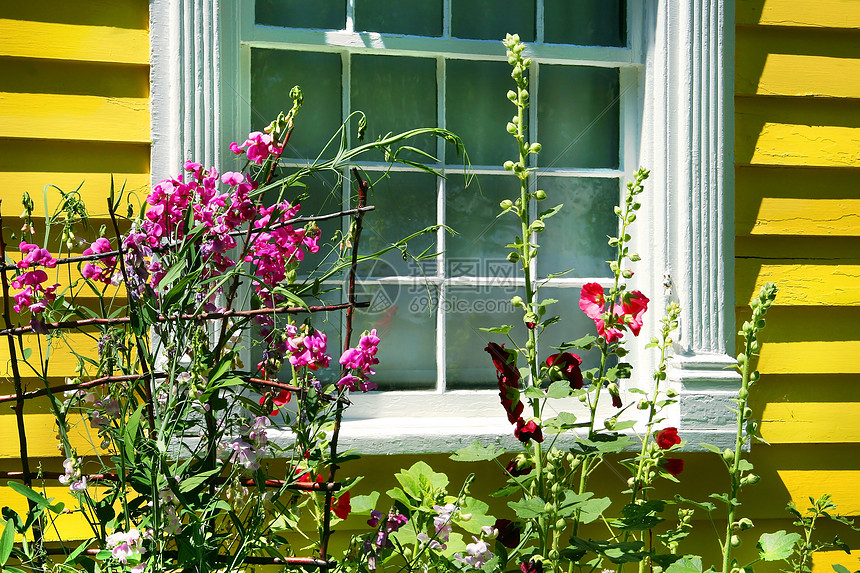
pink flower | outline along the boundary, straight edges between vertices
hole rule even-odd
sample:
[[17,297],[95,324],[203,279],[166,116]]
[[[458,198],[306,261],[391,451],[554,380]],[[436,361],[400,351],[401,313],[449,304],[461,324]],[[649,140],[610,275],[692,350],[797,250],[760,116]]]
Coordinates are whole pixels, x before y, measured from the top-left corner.
[[637,290],[622,295],[621,305],[613,304],[611,313],[606,317],[606,302],[602,287],[596,283],[588,283],[581,289],[580,307],[586,315],[594,321],[599,335],[605,339],[607,343],[611,343],[622,338],[624,328],[628,326],[635,336],[639,335],[643,322],[642,317],[646,310],[649,299]]
[[579,305],[582,311],[590,318],[595,321],[599,319],[604,311],[605,303],[605,297],[603,287],[596,283],[587,283],[582,287]]
[[623,311],[626,318],[627,325],[636,337],[638,335],[643,323],[642,318],[647,309],[647,305],[651,301],[638,290],[634,290],[623,297],[622,306]]

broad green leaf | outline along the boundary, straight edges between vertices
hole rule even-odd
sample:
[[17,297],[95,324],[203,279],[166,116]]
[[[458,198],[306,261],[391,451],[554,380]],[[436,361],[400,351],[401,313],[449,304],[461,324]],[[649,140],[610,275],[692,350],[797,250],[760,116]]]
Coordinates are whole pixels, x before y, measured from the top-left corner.
[[529,386],[521,392],[521,395],[526,398],[533,399],[541,400],[546,397],[546,393],[538,387],[534,386]]
[[[468,532],[476,535],[480,535],[482,526],[492,526],[496,520],[493,516],[487,515],[489,508],[488,504],[484,502],[471,497],[465,497],[460,506],[462,511],[454,514],[454,520],[458,526]],[[470,515],[468,520],[461,519],[462,515]]]
[[588,422],[576,423],[576,417],[573,413],[567,412],[561,412],[554,418],[549,419],[544,422],[544,428],[548,431],[554,433],[559,433],[563,431],[578,427],[586,427],[590,424]]
[[585,350],[589,350],[597,340],[597,337],[593,335],[586,335],[573,341],[563,343],[558,347],[552,347],[560,351],[568,350],[572,348],[576,348]]
[[477,329],[482,332],[491,333],[508,334],[513,327],[512,325],[503,325],[499,327],[481,328]]
[[611,504],[611,500],[608,498],[597,498],[595,499],[591,499],[582,504],[580,508],[580,523],[587,524],[597,520],[602,514]]
[[22,351],[22,357],[24,361],[28,361],[31,356],[33,352],[32,348],[24,348]]
[[852,573],[849,569],[844,566],[840,564],[832,564],[831,566],[833,570],[837,573]]
[[630,503],[622,508],[622,519],[616,520],[615,524],[619,529],[627,531],[651,529],[664,519],[656,515],[665,509],[665,502],[658,500],[649,500],[641,504]]
[[551,384],[547,392],[547,397],[554,399],[560,399],[569,397],[572,391],[570,384],[567,380],[560,380]]
[[0,566],[5,565],[12,551],[15,534],[15,528],[13,520],[7,520],[5,524],[2,536],[0,536]]
[[698,444],[704,449],[708,451],[712,452],[718,455],[722,456],[722,454],[723,450],[716,446],[711,444],[702,443]]
[[405,506],[410,508],[414,507],[414,503],[405,493],[402,489],[396,487],[386,491],[386,495],[393,500],[397,501],[401,503]]
[[703,570],[701,557],[695,556],[686,556],[672,563],[666,570],[665,573],[702,573]]
[[475,441],[468,446],[455,452],[450,456],[452,460],[461,462],[480,461],[485,461],[494,460],[506,451],[501,448],[497,448],[491,445],[487,446],[482,446],[479,442]]
[[794,547],[801,539],[800,534],[793,532],[788,534],[784,529],[771,534],[767,533],[762,534],[757,544],[760,558],[766,561],[773,561],[784,560],[790,557],[794,552]]
[[219,467],[211,470],[201,472],[193,475],[182,480],[179,486],[179,491],[182,493],[186,493],[195,489],[204,483],[210,477],[217,474],[221,471]]
[[361,495],[352,497],[350,501],[350,505],[352,509],[352,513],[358,515],[369,515],[376,507],[380,493],[375,491],[368,495]]
[[[443,489],[447,487],[449,482],[448,477],[443,473],[434,472],[431,467],[423,461],[419,461],[414,464],[407,471],[408,474],[415,476],[419,483],[422,481],[419,477],[423,476],[430,485],[435,489]],[[401,472],[396,475],[402,474],[404,472]]]
[[538,497],[534,497],[518,501],[514,501],[508,502],[508,506],[515,511],[517,516],[522,519],[531,519],[540,516],[545,510],[545,501]]
[[136,452],[135,444],[140,424],[142,414],[145,404],[142,404],[129,418],[125,426],[125,434],[123,440],[124,449],[126,458],[132,466],[135,464]]
[[754,469],[754,467],[752,463],[751,463],[747,460],[743,458],[742,457],[739,461],[738,469],[741,471],[750,471]]

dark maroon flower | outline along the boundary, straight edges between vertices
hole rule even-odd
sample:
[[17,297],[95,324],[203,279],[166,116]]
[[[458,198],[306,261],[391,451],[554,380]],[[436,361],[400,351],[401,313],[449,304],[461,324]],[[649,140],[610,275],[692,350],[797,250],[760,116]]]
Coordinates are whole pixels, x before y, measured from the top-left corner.
[[500,390],[499,394],[501,403],[507,413],[508,419],[510,423],[514,424],[524,411],[524,406],[520,400],[520,394],[518,388],[504,387],[503,388],[500,383]]
[[505,519],[497,519],[493,527],[498,531],[497,540],[504,546],[510,549],[516,548],[520,542],[520,536],[522,528],[521,524]]
[[543,568],[542,561],[536,560],[523,561],[520,566],[520,570],[524,573],[543,573]]
[[534,322],[527,322],[525,323],[527,327],[528,328],[531,330],[534,330],[536,326],[536,323]]
[[520,400],[519,387],[520,376],[516,366],[516,353],[505,349],[500,345],[491,342],[485,349],[491,356],[497,371],[498,383],[501,402],[507,413],[509,422],[514,424],[523,411],[524,407]]
[[623,404],[622,403],[620,395],[620,391],[618,385],[614,383],[610,383],[607,387],[612,399],[612,405],[617,408],[621,408]]
[[678,429],[674,427],[667,427],[655,433],[655,440],[660,449],[669,449],[674,445],[678,444],[682,441],[678,435]]
[[507,473],[514,477],[522,476],[527,474],[534,468],[522,457],[516,457],[508,463],[505,469]]
[[669,473],[674,476],[679,475],[683,471],[684,467],[684,460],[677,458],[665,458],[663,461],[662,467]]
[[583,386],[583,378],[580,367],[582,360],[578,355],[567,352],[550,355],[545,362],[550,380],[554,381],[565,380],[569,382],[572,389],[581,389]]
[[533,439],[538,442],[543,442],[544,438],[540,427],[536,422],[532,420],[527,423],[520,416],[516,423],[515,435],[520,442],[527,443]]

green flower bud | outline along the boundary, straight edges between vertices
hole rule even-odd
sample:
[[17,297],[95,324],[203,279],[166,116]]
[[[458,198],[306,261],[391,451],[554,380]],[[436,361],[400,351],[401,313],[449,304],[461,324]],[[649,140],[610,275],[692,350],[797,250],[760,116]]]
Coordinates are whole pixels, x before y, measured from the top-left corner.
[[736,527],[741,530],[746,530],[751,529],[754,525],[752,521],[748,518],[744,517],[739,520]]
[[507,97],[510,101],[515,103],[517,98],[517,94],[513,90],[509,90],[507,93]]
[[730,449],[726,448],[728,449],[725,449],[722,455],[724,460],[727,462],[732,462],[734,459],[734,452]]
[[503,209],[507,210],[512,208],[513,207],[513,203],[510,199],[506,199],[500,202],[500,207]]
[[742,387],[739,391],[738,395],[741,400],[744,400],[748,398],[749,393],[747,389]]
[[541,201],[545,200],[547,196],[544,190],[537,190],[534,195],[535,199],[539,201]]
[[505,170],[509,171],[513,171],[514,169],[514,162],[510,160],[504,162],[503,166]]
[[563,530],[566,526],[566,521],[562,518],[561,518],[556,521],[555,528],[558,530]]
[[732,535],[730,539],[730,543],[732,547],[738,547],[741,545],[741,541],[739,537],[736,535]]
[[671,388],[666,391],[666,396],[669,398],[674,398],[678,396],[680,394],[675,390]]
[[642,410],[647,410],[650,406],[650,402],[646,400],[640,400],[637,405],[637,409]]
[[545,231],[545,223],[540,220],[536,220],[531,223],[530,227],[530,231],[538,233]]
[[541,151],[542,147],[540,143],[532,143],[529,149],[530,154],[531,153],[538,153]]

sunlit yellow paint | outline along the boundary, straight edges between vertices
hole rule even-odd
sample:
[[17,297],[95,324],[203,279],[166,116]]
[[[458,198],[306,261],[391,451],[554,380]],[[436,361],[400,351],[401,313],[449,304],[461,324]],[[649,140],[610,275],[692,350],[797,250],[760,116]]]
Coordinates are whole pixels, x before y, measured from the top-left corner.
[[[82,333],[67,333],[63,338],[53,337],[50,349],[46,346],[44,338],[41,339],[41,350],[34,334],[23,338],[23,346],[32,350],[32,354],[29,359],[32,368],[26,364],[21,363],[20,348],[15,348],[19,358],[19,368],[22,376],[30,378],[40,375],[42,371],[40,360],[48,359],[48,376],[54,377],[71,376],[78,362],[76,357],[70,349],[81,355],[91,357],[97,356],[97,340],[98,334],[94,333],[92,338]],[[10,351],[4,340],[0,347],[0,374],[11,377],[11,368],[9,365]]]
[[779,291],[775,304],[781,306],[801,306],[820,305],[853,306],[860,305],[860,265],[842,264],[814,264],[815,260],[796,264],[771,264],[755,259],[739,259],[736,263],[736,295],[738,304],[748,304],[766,282],[772,282],[778,285]]
[[860,165],[860,130],[852,127],[790,124],[770,122],[759,124],[754,121],[750,122],[740,113],[737,117],[737,128],[736,151],[739,160],[754,165],[849,167]]
[[[860,471],[850,470],[823,470],[777,470],[778,474],[783,481],[790,494],[794,503],[803,510],[809,506],[809,496],[817,498],[826,493],[830,494],[838,506],[838,515],[857,515],[860,511],[860,491],[857,486],[860,482]],[[849,557],[842,552],[842,556]]]
[[[757,369],[764,373],[783,374],[825,374],[860,373],[860,340],[841,340],[837,341],[767,342],[763,343]],[[809,337],[815,337],[814,332],[810,332]]]
[[38,21],[0,19],[0,56],[7,56],[135,64],[149,64],[149,36],[147,30],[70,24]]
[[[843,403],[835,404],[831,402],[773,402],[765,405],[761,423],[762,436],[770,443],[833,443],[860,442],[860,426],[855,421],[860,418],[860,403]],[[860,493],[858,493],[858,503],[860,503]]]
[[738,0],[736,7],[736,23],[746,25],[758,25],[804,27],[849,28],[860,28],[860,3],[854,0]]
[[[20,193],[28,192],[35,203],[35,214],[44,214],[44,189],[46,185],[54,185],[66,192],[71,192],[81,186],[79,192],[91,216],[107,212],[107,200],[111,186],[111,175],[113,175],[116,196],[124,184],[127,196],[134,195],[135,199],[131,202],[136,206],[141,205],[145,200],[150,188],[150,178],[148,173],[67,173],[43,172],[13,172],[0,174],[6,181],[14,181],[16,191]],[[51,188],[47,189],[48,203],[52,209],[57,205],[60,196],[56,189]],[[15,204],[15,209],[20,204],[16,197],[9,197],[4,203]]]
[[145,98],[108,98],[95,96],[15,93],[0,93],[0,137],[131,142],[145,143],[149,141],[149,100]]
[[748,210],[742,214],[741,225],[748,227],[745,231],[752,235],[802,235],[841,236],[860,236],[860,199],[830,199],[783,197],[762,197],[756,207],[749,205]]
[[763,68],[754,58],[745,59],[741,57],[737,60],[736,81],[736,93],[747,95],[812,96],[841,97],[860,97],[860,59],[853,59],[807,55],[767,53]]
[[[57,430],[53,414],[47,413],[33,413],[26,416],[26,429],[28,452],[28,456],[34,458],[44,458],[64,457],[58,448]],[[101,441],[94,429],[90,428],[87,420],[81,419],[76,420],[70,417],[70,425],[69,436],[71,444],[81,456],[90,455],[103,452],[98,446]],[[8,458],[15,459],[20,459],[19,441],[16,418],[13,414],[0,415],[0,442],[3,446],[0,450],[0,459]]]

